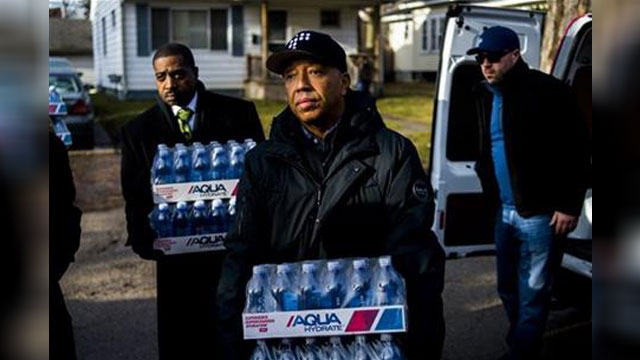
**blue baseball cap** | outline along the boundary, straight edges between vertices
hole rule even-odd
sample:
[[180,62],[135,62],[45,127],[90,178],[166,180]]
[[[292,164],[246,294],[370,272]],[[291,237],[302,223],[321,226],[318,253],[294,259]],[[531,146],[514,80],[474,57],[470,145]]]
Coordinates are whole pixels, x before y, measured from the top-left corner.
[[515,50],[520,49],[520,43],[517,34],[511,29],[501,26],[495,26],[485,29],[480,36],[481,41],[478,46],[467,51],[467,55],[472,55],[485,52],[489,53],[514,51]]

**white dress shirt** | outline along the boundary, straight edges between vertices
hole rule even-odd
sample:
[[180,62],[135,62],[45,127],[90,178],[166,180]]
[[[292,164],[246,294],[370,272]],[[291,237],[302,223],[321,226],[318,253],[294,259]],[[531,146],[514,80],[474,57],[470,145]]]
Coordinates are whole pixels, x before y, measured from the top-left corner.
[[[188,121],[190,127],[192,132],[195,130],[195,119],[196,107],[198,96],[197,90],[189,103],[186,107],[190,109],[191,109],[192,113]],[[178,111],[183,108],[182,107],[178,105],[174,105],[170,107],[177,118]]]

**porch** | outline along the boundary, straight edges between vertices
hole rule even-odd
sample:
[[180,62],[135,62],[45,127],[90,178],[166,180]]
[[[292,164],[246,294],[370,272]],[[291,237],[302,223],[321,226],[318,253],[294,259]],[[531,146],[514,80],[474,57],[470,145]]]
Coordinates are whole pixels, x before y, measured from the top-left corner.
[[[259,9],[260,33],[257,40],[260,46],[260,54],[245,54],[246,64],[246,77],[244,81],[244,91],[245,97],[256,99],[285,99],[286,95],[280,76],[267,70],[266,61],[270,54],[284,46],[287,40],[298,31],[306,29],[316,29],[328,33],[344,46],[347,56],[348,71],[352,80],[352,85],[357,84],[359,65],[366,60],[372,65],[372,84],[370,90],[374,95],[381,93],[383,85],[383,39],[381,35],[380,16],[383,0],[363,0],[329,1],[333,6],[342,8],[343,16],[342,25],[339,12],[336,19],[332,18],[331,11],[320,10],[320,26],[312,25],[292,15],[291,23],[287,23],[287,14],[294,11],[291,7],[297,6],[289,3],[290,8],[283,7],[287,1],[270,0],[272,1],[261,0]],[[338,21],[338,28],[327,27],[325,21],[329,22]],[[353,41],[345,45],[345,38]],[[345,16],[347,14],[355,16]]]

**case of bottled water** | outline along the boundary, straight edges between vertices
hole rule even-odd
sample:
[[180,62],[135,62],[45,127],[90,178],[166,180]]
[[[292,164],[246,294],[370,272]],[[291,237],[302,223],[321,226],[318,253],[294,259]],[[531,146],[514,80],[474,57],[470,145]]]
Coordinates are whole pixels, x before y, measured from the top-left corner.
[[179,143],[172,147],[162,143],[157,146],[151,169],[151,184],[154,197],[155,207],[149,215],[150,224],[157,237],[154,248],[161,251],[166,255],[195,252],[224,250],[223,238],[231,228],[236,212],[235,194],[238,182],[243,173],[245,153],[257,145],[252,139],[246,139],[241,143],[232,139],[225,144],[214,141],[208,144],[198,142],[188,145]]
[[[403,277],[394,269],[390,255],[377,258],[362,258],[334,259],[272,265],[258,265],[253,268],[253,275],[247,284],[245,310],[243,316],[244,339],[259,339],[252,359],[264,358],[306,360],[382,360],[403,360],[399,347],[394,343],[391,333],[405,332],[407,328],[406,319],[406,287]],[[264,339],[282,339],[269,345]]]

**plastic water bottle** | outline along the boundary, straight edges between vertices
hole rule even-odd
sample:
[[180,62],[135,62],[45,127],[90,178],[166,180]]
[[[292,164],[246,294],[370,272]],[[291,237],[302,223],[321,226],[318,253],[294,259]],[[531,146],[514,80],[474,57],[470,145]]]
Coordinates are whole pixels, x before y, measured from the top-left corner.
[[353,262],[353,269],[350,284],[350,294],[347,306],[351,308],[356,307],[364,307],[372,305],[371,282],[371,273],[367,259],[355,259]]
[[288,339],[282,339],[281,342],[279,350],[278,348],[278,353],[277,360],[297,360],[294,352],[293,351],[292,345],[290,340]]
[[241,177],[244,167],[244,147],[236,143],[230,145],[229,177],[232,179],[238,179]]
[[404,360],[403,356],[400,350],[394,342],[392,336],[389,334],[382,334],[380,338],[381,338],[381,342],[380,351],[379,350],[381,360]]
[[229,178],[229,160],[227,152],[223,146],[217,145],[212,148],[212,154],[211,165],[212,169],[211,180],[223,180]]
[[404,304],[404,287],[402,278],[397,273],[393,267],[391,261],[391,257],[387,256],[378,258],[378,270],[376,278],[375,305],[381,306],[388,305]]
[[346,270],[345,263],[340,260],[329,260],[327,263],[326,283],[325,292],[323,295],[324,299],[324,306],[328,308],[342,308],[346,294]]
[[245,153],[257,146],[257,144],[253,139],[249,138],[248,138],[244,140]]
[[353,352],[353,360],[371,360],[370,351],[367,344],[366,340],[366,336],[362,335],[357,335],[355,338]]
[[187,236],[193,234],[189,208],[186,202],[178,202],[176,205],[173,217],[173,228],[176,236]]
[[322,296],[318,273],[319,272],[318,265],[313,262],[306,262],[302,264],[302,271],[300,281],[300,296],[301,310],[307,310],[316,309],[321,308]]
[[210,225],[212,230],[217,233],[228,232],[230,227],[230,217],[228,213],[228,209],[224,202],[220,199],[216,199],[211,202]]
[[207,207],[205,201],[199,200],[194,202],[192,209],[191,216],[192,227],[195,234],[204,234],[209,233],[210,229],[210,221]]
[[174,174],[176,183],[182,183],[189,182],[191,177],[191,157],[188,148],[183,144],[176,144],[174,155]]
[[157,147],[156,156],[155,154],[152,170],[153,185],[167,184],[175,182],[173,175],[173,156],[172,151],[168,148],[166,144],[159,144]]
[[296,270],[294,264],[277,264],[276,277],[272,289],[273,295],[276,300],[277,307],[277,311],[292,311],[300,309],[299,298],[296,288],[295,278],[296,276]]
[[158,237],[162,238],[169,237],[173,236],[172,211],[171,207],[166,203],[161,203],[155,207],[150,216],[151,224],[152,228],[157,232]]
[[276,306],[270,291],[271,266],[263,264],[264,265],[257,265],[253,267],[253,275],[247,284],[246,292],[247,298],[245,312],[248,313],[262,313],[275,311]]
[[211,160],[207,151],[205,147],[200,143],[196,142],[193,146],[192,159],[192,163],[191,181],[199,182],[200,181],[206,181],[211,179]]
[[328,353],[329,360],[347,360],[348,356],[346,351],[339,337],[331,337],[329,340],[330,345]]
[[297,354],[299,360],[323,360],[325,357],[321,349],[317,346],[315,338],[305,338],[305,345],[299,348]]
[[271,360],[270,352],[265,340],[257,340],[257,343],[255,348],[250,358],[250,360]]

